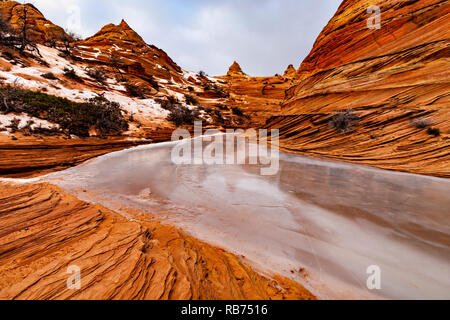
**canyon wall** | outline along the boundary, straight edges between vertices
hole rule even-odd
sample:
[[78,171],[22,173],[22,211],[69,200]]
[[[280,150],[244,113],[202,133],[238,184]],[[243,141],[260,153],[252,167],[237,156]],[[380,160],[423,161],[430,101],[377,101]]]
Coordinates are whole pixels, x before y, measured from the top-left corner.
[[[281,148],[285,150],[332,158],[391,169],[446,177],[450,177],[450,63],[450,2],[437,0],[384,1],[345,0],[318,38],[311,52],[301,65],[295,76],[295,84],[287,90],[281,114],[272,118],[268,127],[280,129]],[[358,125],[343,134],[330,126],[330,122],[338,111],[352,109],[353,114],[359,117]],[[369,29],[366,22],[374,14],[366,12],[370,5],[378,5],[381,10],[381,29]]]

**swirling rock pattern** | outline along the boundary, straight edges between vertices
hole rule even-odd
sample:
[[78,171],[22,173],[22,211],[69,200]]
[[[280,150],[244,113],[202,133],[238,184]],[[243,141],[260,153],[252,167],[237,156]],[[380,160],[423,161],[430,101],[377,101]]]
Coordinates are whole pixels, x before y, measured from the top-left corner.
[[[129,221],[108,209],[83,202],[52,185],[44,184],[25,185],[0,185],[0,299],[193,299],[312,299],[316,298],[300,285],[288,279],[278,276],[269,279],[256,273],[236,256],[197,240],[172,227],[155,222],[143,222]],[[81,269],[81,290],[67,289],[68,267],[76,265]]]

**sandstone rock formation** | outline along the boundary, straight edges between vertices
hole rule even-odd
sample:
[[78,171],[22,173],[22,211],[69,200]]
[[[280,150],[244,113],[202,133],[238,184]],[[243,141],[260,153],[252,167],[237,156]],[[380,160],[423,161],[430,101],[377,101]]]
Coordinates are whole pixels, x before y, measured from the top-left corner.
[[45,18],[41,12],[32,4],[24,4],[14,1],[0,1],[0,14],[11,23],[12,26],[18,31],[23,27],[23,13],[25,8],[27,12],[27,18],[28,28],[27,33],[29,38],[39,43],[47,43],[53,40],[56,41],[60,41],[65,36],[67,36],[64,29],[54,24]]
[[[45,184],[28,185],[0,185],[0,299],[107,299],[135,299],[314,299],[315,297],[297,283],[280,276],[269,279],[257,274],[237,257],[201,242],[169,226],[153,222],[138,221],[131,222],[109,210],[99,206],[85,203],[63,192],[56,187]],[[70,266],[76,266],[81,272],[81,290],[72,290],[67,287],[67,280],[70,275]]]
[[[281,129],[281,147],[286,150],[305,153],[391,169],[446,177],[450,177],[450,96],[449,40],[450,6],[448,1],[432,0],[388,1],[345,0],[318,38],[310,54],[302,64],[296,75],[296,84],[288,90],[281,115],[273,118],[269,127]],[[360,118],[358,126],[348,133],[340,133],[329,127],[330,120],[339,110],[352,109]],[[371,5],[378,5],[381,9],[381,29],[369,29],[366,24],[371,15],[366,9]],[[428,129],[414,124],[418,122],[429,122]]]
[[[17,141],[13,141],[7,136],[0,135],[0,176],[10,178],[28,178],[41,175],[60,170],[83,163],[89,159],[126,148],[130,148],[138,145],[149,143],[145,140],[131,140],[118,137],[113,137],[106,139],[93,138],[86,140],[71,139],[69,140],[59,137],[49,137],[38,139],[34,137],[26,137],[22,136]],[[15,136],[19,136],[16,132]]]
[[230,67],[227,73],[227,76],[232,77],[239,77],[246,76],[246,75],[242,70],[240,65],[235,61],[234,62]]

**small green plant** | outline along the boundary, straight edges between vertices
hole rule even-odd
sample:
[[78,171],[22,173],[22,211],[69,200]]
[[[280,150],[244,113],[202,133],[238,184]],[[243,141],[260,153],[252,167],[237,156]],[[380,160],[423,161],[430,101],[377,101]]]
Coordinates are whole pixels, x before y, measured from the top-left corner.
[[187,107],[181,105],[177,105],[172,109],[168,118],[168,120],[173,122],[177,126],[188,125],[192,125],[197,118],[198,117],[198,113],[192,110],[191,110]]
[[75,70],[71,68],[65,67],[63,70],[63,72],[64,76],[70,79],[77,81],[81,81],[81,78],[76,74]]
[[180,103],[175,96],[169,96],[165,99],[156,99],[156,102],[160,104],[162,108],[166,110],[171,111],[177,107],[182,105]]
[[237,116],[239,117],[243,117],[244,115],[243,111],[238,107],[233,107],[232,109],[232,113]]
[[105,70],[102,68],[91,68],[87,70],[86,74],[93,79],[102,84],[104,84],[107,78]]
[[358,115],[355,114],[352,109],[347,109],[349,110],[341,111],[337,114],[333,116],[329,123],[329,127],[333,128],[342,133],[345,133],[350,131],[354,129],[353,128],[359,124],[359,119]]
[[19,129],[20,121],[21,123],[20,119],[16,118],[14,118],[10,120],[10,124],[6,127],[10,129],[12,133],[14,133],[18,131]]
[[24,136],[29,136],[33,134],[33,130],[32,126],[34,123],[34,121],[32,120],[28,120],[25,126],[20,130]]
[[135,85],[131,83],[125,83],[124,86],[127,92],[130,96],[139,98],[143,99],[146,97],[147,91],[147,90],[137,85]]
[[128,129],[128,123],[124,118],[119,104],[108,100],[104,96],[100,96],[90,99],[85,102],[74,102],[67,99],[51,95],[41,92],[36,92],[18,87],[8,86],[0,87],[0,111],[7,113],[25,113],[31,116],[59,124],[61,130],[69,134],[73,134],[82,137],[87,137],[91,128],[95,128],[101,135],[110,134],[118,134]]
[[198,77],[202,78],[206,78],[208,76],[206,72],[202,70],[200,70],[197,75],[198,75]]

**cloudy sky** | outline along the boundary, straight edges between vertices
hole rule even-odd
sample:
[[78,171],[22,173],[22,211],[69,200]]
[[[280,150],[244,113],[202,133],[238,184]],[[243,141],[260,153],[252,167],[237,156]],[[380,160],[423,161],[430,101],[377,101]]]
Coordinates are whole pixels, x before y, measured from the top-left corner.
[[318,35],[337,10],[341,0],[166,0],[59,0],[29,0],[50,20],[63,27],[68,27],[84,37],[95,34],[102,26],[111,23],[118,24],[122,18],[149,43],[157,46],[164,50],[184,69],[195,71],[203,70],[212,75],[224,75],[234,60],[238,61],[245,72],[255,76],[273,75],[284,71],[289,64],[293,64],[297,68],[309,52]]

